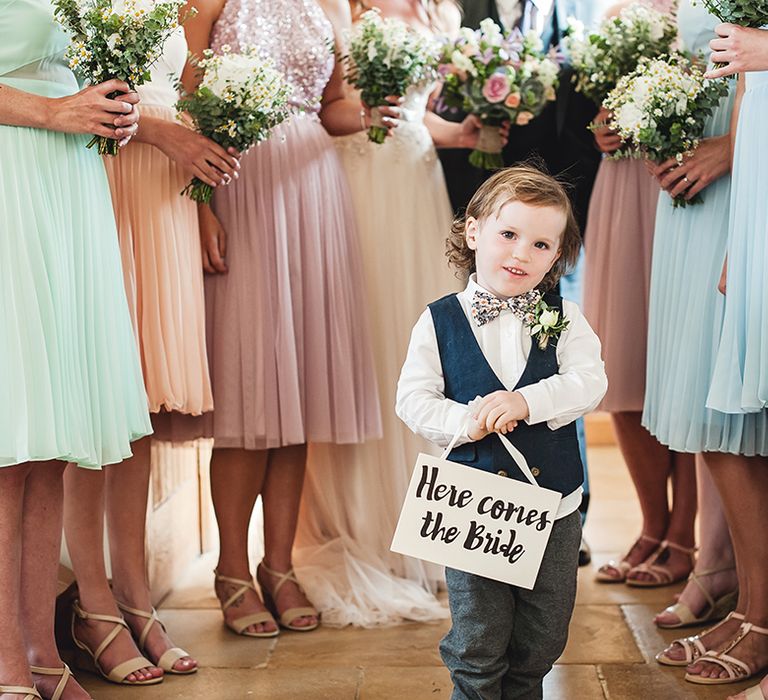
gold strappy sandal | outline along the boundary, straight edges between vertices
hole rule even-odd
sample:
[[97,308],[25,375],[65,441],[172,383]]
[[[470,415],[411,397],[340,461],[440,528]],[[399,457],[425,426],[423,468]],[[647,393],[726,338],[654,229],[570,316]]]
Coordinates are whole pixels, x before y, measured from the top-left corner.
[[[280,625],[288,630],[300,632],[307,632],[315,630],[319,625],[319,613],[316,608],[310,606],[289,608],[280,614],[275,603],[275,599],[281,587],[287,582],[295,583],[302,593],[304,592],[295,575],[294,568],[284,573],[278,572],[271,569],[262,562],[259,567],[272,576],[279,580],[271,592],[266,586],[261,585],[265,605],[270,609],[275,616],[279,617]],[[311,617],[315,617],[316,621],[313,625],[301,626],[292,623],[300,617]]]
[[740,632],[722,652],[709,651],[698,659],[698,663],[709,663],[721,667],[729,675],[725,678],[714,677],[706,677],[696,674],[686,673],[685,680],[695,684],[708,685],[717,685],[734,683],[746,680],[765,670],[761,668],[752,668],[746,663],[728,653],[744,639],[750,632],[768,636],[768,628],[758,627],[745,621],[741,626]]
[[694,663],[708,651],[701,641],[701,637],[725,624],[727,622],[732,619],[743,621],[745,617],[741,614],[736,612],[731,612],[722,620],[719,623],[697,635],[677,639],[673,640],[670,646],[677,644],[682,647],[685,653],[685,658],[681,660],[671,657],[666,654],[666,649],[658,653],[655,657],[658,663],[669,666],[680,667],[687,666]]
[[[686,579],[695,566],[695,554],[696,548],[687,548],[664,539],[656,553],[640,565],[632,568],[627,574],[625,582],[628,586],[651,588],[668,586]],[[691,568],[683,576],[675,577],[667,565],[658,561],[666,550],[676,550],[688,555],[691,562]],[[651,580],[641,580],[628,577],[632,572],[644,573],[651,576]]]
[[[627,574],[634,566],[625,558],[618,562],[612,560],[601,566],[598,570],[595,576],[596,581],[602,583],[624,583]],[[660,540],[643,534],[635,542],[629,550],[630,553],[640,542],[650,542],[658,547]],[[617,576],[610,572],[615,571]]]
[[[158,616],[157,612],[153,607],[151,611],[145,611],[133,608],[116,600],[118,608],[124,612],[147,620],[143,628],[137,641],[139,649],[143,654],[147,655],[146,644],[146,640],[151,629],[154,624],[159,624],[163,631],[167,631],[165,626]],[[174,669],[174,664],[182,659],[190,656],[185,650],[179,647],[171,647],[163,653],[157,661],[155,665],[161,668],[164,672],[179,675],[188,675],[194,673],[198,670],[197,666],[182,671]]]
[[42,699],[38,691],[33,687],[15,686],[5,685],[7,686],[0,685],[0,694],[8,693],[6,694],[24,695],[23,700],[42,700]]
[[[243,616],[230,622],[225,617],[224,622],[226,626],[238,635],[261,638],[271,638],[279,635],[279,630],[273,616],[268,611]],[[229,583],[240,587],[224,602],[220,604],[223,613],[241,596],[250,589],[258,595],[258,592],[253,582],[221,575],[214,569],[215,581]],[[268,632],[250,632],[246,629],[252,625],[261,624],[270,622],[275,625],[275,629]]]
[[676,615],[679,621],[671,624],[655,622],[658,627],[664,629],[674,629],[702,624],[721,619],[735,608],[738,600],[738,590],[733,590],[715,599],[701,582],[703,578],[734,569],[735,567],[730,566],[717,569],[706,570],[701,572],[692,571],[688,579],[697,585],[706,599],[706,606],[701,615],[696,616],[687,604],[678,602],[667,607],[663,612]]
[[[130,659],[117,665],[107,673],[102,667],[99,662],[101,655],[120,633],[125,629],[130,635],[130,629],[124,619],[113,616],[89,613],[82,609],[76,599],[72,605],[71,636],[80,653],[76,653],[75,661],[76,665],[84,670],[95,672],[107,680],[113,683],[134,686],[154,685],[164,681],[162,676],[139,681],[129,681],[125,678],[132,673],[153,666],[149,660],[141,656]],[[75,633],[75,617],[85,620],[93,620],[113,623],[114,627],[101,642],[95,651],[91,650],[85,643],[78,639]]]
[[60,679],[52,695],[48,700],[59,700],[70,678],[74,678],[68,666],[66,664],[61,668],[52,668],[30,665],[30,671],[35,674],[53,676],[60,676]]

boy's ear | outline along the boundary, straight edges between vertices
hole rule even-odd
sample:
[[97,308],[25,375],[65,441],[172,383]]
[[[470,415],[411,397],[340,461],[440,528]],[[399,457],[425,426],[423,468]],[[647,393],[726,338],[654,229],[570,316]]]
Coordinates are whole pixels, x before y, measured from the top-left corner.
[[468,248],[471,250],[477,250],[477,238],[479,230],[479,221],[473,217],[469,217],[466,221],[465,230],[465,236]]

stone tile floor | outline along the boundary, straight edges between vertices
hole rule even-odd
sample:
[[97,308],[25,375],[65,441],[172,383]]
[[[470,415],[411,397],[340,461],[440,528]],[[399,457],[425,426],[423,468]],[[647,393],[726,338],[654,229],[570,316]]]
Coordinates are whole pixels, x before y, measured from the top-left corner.
[[[190,677],[168,677],[162,685],[143,689],[117,687],[83,673],[87,687],[97,700],[123,700],[140,696],[149,700],[204,698],[208,700],[449,700],[451,687],[436,647],[448,624],[407,624],[378,630],[322,628],[310,634],[284,633],[274,641],[239,638],[224,629],[212,589],[212,557],[201,558],[161,607],[160,613],[177,643],[195,653],[201,664],[200,673]],[[678,634],[658,631],[651,622],[652,614],[669,604],[679,587],[645,590],[616,585],[597,585],[593,580],[596,567],[619,554],[639,532],[639,512],[631,484],[617,449],[603,446],[589,451],[593,495],[586,535],[593,549],[593,564],[580,571],[579,592],[567,650],[545,682],[546,700],[721,700],[752,682],[734,686],[704,687],[686,683],[680,670],[660,667],[653,659],[655,653]]]

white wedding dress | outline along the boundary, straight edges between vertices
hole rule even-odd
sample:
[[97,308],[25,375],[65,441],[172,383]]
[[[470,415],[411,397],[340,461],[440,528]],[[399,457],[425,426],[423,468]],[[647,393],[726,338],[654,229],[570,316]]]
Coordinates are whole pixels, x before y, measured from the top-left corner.
[[374,626],[409,620],[428,620],[448,617],[448,611],[433,595],[443,578],[443,568],[388,551],[417,453],[434,452],[434,448],[409,430],[394,414],[396,386],[413,325],[428,303],[463,287],[445,258],[445,242],[451,226],[452,214],[441,165],[423,120],[431,86],[412,87],[402,106],[402,121],[383,145],[370,143],[365,132],[335,139],[350,182],[360,232],[366,287],[359,292],[365,294],[381,399],[384,437],[361,445],[310,445],[308,467],[295,554],[297,570],[312,602],[322,611],[324,624]]

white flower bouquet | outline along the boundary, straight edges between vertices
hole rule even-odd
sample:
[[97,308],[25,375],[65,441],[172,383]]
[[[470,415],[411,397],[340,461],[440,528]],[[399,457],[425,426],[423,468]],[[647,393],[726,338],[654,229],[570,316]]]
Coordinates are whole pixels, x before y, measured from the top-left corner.
[[[66,55],[70,67],[80,78],[93,84],[116,78],[126,82],[132,89],[150,80],[150,67],[160,57],[165,41],[179,27],[179,13],[186,0],[53,0],[55,18],[73,38]],[[116,156],[118,145],[116,139],[94,136],[87,147],[98,144],[99,154]]]
[[585,35],[583,25],[577,21],[569,20],[569,27],[563,45],[574,71],[575,89],[593,101],[599,106],[621,77],[633,71],[637,66],[641,58],[654,58],[669,54],[677,35],[677,29],[673,16],[659,11],[643,2],[636,2],[623,8],[617,16],[606,18],[595,31]]
[[490,18],[482,22],[479,31],[463,28],[455,41],[446,41],[439,69],[444,81],[442,99],[447,105],[478,116],[483,125],[477,147],[470,155],[470,163],[478,168],[493,169],[503,167],[502,144],[499,128],[505,120],[523,127],[540,114],[548,103],[555,100],[560,67],[553,55],[545,56],[539,37],[531,32],[524,36],[517,30],[505,34]]
[[[728,93],[728,85],[721,81],[706,81],[700,69],[690,58],[677,54],[657,59],[642,59],[636,70],[620,79],[615,89],[605,98],[604,106],[613,113],[609,125],[623,140],[624,146],[610,157],[644,157],[659,163],[673,158],[681,163],[684,156],[695,149],[703,135],[706,121],[720,101]],[[686,202],[682,195],[674,200],[675,207],[702,202],[700,195]]]
[[364,13],[346,37],[348,52],[342,58],[346,81],[360,91],[362,101],[371,108],[372,124],[368,132],[369,140],[382,144],[387,136],[387,129],[383,126],[379,107],[386,105],[388,96],[403,96],[410,86],[435,78],[439,46],[437,42],[411,29],[402,21],[392,18],[383,19],[377,10],[372,10]]
[[[183,93],[175,108],[190,118],[197,131],[225,148],[233,148],[243,153],[254,144],[268,138],[273,128],[289,117],[291,111],[289,100],[291,91],[283,76],[276,70],[271,62],[258,56],[255,48],[249,48],[240,53],[233,53],[225,44],[220,55],[207,48],[203,53],[203,58],[194,63],[203,76],[195,92]],[[181,193],[198,202],[210,202],[214,188],[195,177]]]

